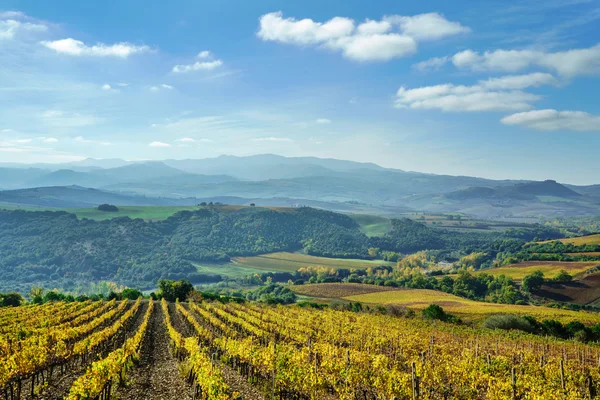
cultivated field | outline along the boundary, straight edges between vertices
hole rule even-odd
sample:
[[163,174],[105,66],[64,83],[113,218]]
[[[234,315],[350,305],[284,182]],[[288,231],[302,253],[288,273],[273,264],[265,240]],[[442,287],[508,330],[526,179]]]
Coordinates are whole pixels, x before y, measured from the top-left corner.
[[600,261],[592,262],[569,262],[547,261],[528,261],[520,263],[496,268],[492,268],[479,271],[477,273],[484,273],[496,276],[504,275],[516,280],[522,280],[525,276],[537,271],[543,272],[546,278],[551,278],[557,275],[562,269],[574,276],[580,274],[600,264]]
[[306,255],[297,253],[281,252],[249,257],[237,257],[232,260],[236,265],[258,270],[286,272],[294,272],[301,268],[323,266],[336,269],[347,268],[366,268],[381,265],[395,265],[395,263],[388,262],[380,260],[368,260],[346,259],[329,258]]
[[329,283],[325,284],[305,285],[294,287],[294,291],[301,294],[318,298],[336,298],[342,300],[372,304],[387,305],[391,304],[418,310],[424,309],[431,304],[441,305],[446,311],[459,316],[466,321],[479,321],[491,315],[507,314],[530,315],[542,320],[550,318],[566,322],[577,320],[586,322],[591,324],[600,323],[600,316],[596,313],[580,312],[543,307],[498,304],[475,301],[438,291],[423,289],[393,289],[368,285],[356,284]]
[[393,316],[284,306],[269,306],[251,303],[175,303],[144,301],[135,302],[57,303],[0,310],[0,343],[0,391],[6,399],[49,399],[90,400],[95,399],[156,400],[201,399],[207,400],[326,399],[493,399],[521,398],[540,399],[579,399],[597,391],[600,380],[596,346],[522,334],[517,334]]
[[[560,239],[557,241],[567,244],[572,244],[576,246],[580,246],[590,244],[600,245],[600,234],[596,234],[592,235],[577,237]],[[540,243],[548,243],[553,241],[551,240],[549,241],[538,242]]]

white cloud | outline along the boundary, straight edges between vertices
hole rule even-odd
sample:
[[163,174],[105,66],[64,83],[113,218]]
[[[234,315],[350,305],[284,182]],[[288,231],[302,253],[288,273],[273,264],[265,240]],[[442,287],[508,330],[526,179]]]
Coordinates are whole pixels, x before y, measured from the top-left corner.
[[442,15],[435,13],[424,14],[413,16],[405,16],[393,15],[384,17],[381,21],[367,20],[355,27],[355,20],[343,17],[335,17],[325,22],[316,22],[311,19],[284,18],[282,12],[273,12],[261,16],[258,37],[265,41],[275,41],[280,43],[307,46],[316,46],[341,51],[345,57],[357,61],[384,61],[409,55],[415,53],[418,40],[433,40],[471,31],[459,23],[446,20]]
[[78,127],[94,125],[103,121],[102,119],[92,115],[88,115],[77,113],[67,112],[60,110],[48,110],[41,114],[42,121],[46,124],[55,127],[63,127],[67,128],[72,127]]
[[51,137],[41,137],[40,140],[45,143],[57,143],[58,141],[58,139]]
[[206,50],[199,52],[197,56],[196,57],[200,59],[203,59],[212,58],[212,54],[210,51]]
[[195,143],[196,141],[195,139],[191,138],[181,138],[176,140],[177,142],[186,143]]
[[107,91],[111,91],[111,90],[115,91],[117,89],[113,89],[110,84],[106,84],[102,85],[102,90]]
[[431,109],[439,109],[445,111],[516,111],[532,109],[532,103],[540,99],[540,96],[521,91],[526,88],[557,83],[553,75],[542,73],[533,73],[525,75],[507,76],[480,81],[475,85],[470,86],[446,84],[409,89],[402,87],[397,91],[395,105],[398,108]]
[[223,62],[220,60],[209,61],[201,62],[199,61],[192,64],[184,65],[175,65],[172,70],[173,72],[178,73],[182,73],[194,71],[205,70],[207,71],[215,69],[223,65]]
[[547,131],[563,130],[576,131],[600,131],[600,116],[591,115],[585,112],[577,111],[559,111],[552,109],[546,109],[542,110],[535,110],[513,114],[501,119],[501,122],[506,125],[521,125],[538,130]]
[[413,67],[414,68],[421,71],[434,70],[438,70],[450,61],[450,57],[446,56],[442,57],[436,57],[414,64]]
[[110,146],[112,143],[104,141],[99,141],[95,140],[87,139],[81,136],[79,136],[74,139],[74,140],[79,143],[90,144],[97,144],[105,146]]
[[168,90],[172,90],[175,88],[171,85],[165,84],[161,84],[156,86],[151,86],[150,89],[151,91],[156,92],[160,91],[162,89]]
[[41,44],[48,48],[53,50],[58,53],[76,56],[98,56],[102,57],[107,56],[111,56],[125,58],[133,54],[149,52],[151,48],[145,45],[138,46],[127,42],[123,42],[110,45],[100,43],[90,46],[84,44],[84,42],[70,38],[53,41],[42,41]]
[[150,147],[164,148],[171,147],[171,145],[170,144],[158,141],[154,141],[150,143],[149,144]]
[[488,80],[478,82],[487,89],[498,90],[524,89],[530,87],[538,87],[544,85],[555,85],[559,83],[554,76],[548,73],[542,73],[538,72],[524,75],[514,75],[495,78],[489,78]]
[[255,138],[251,139],[252,141],[259,142],[293,142],[293,140],[289,138],[277,137],[261,137],[259,138]]
[[316,123],[321,124],[330,124],[332,121],[330,119],[324,118],[318,118],[316,121]]
[[12,39],[20,33],[34,32],[42,32],[47,31],[48,27],[44,23],[30,22],[26,21],[26,19],[31,19],[21,12],[10,11],[0,13],[0,40]]
[[16,143],[23,144],[24,144],[32,142],[32,139],[18,139],[13,141]]
[[554,71],[563,76],[570,77],[581,75],[600,75],[600,43],[592,47],[555,52],[548,52],[532,50],[503,50],[487,51],[481,54],[471,50],[466,50],[455,54],[452,58],[452,63],[458,68],[479,71],[501,71],[514,72],[535,67],[542,68]]
[[467,33],[471,32],[470,28],[464,26],[457,22],[449,21],[442,15],[437,13],[429,13],[413,16],[397,16],[397,15],[385,17],[385,20],[398,25],[403,32],[417,40],[436,40],[444,37]]
[[331,42],[325,45],[333,49],[340,49],[347,58],[357,61],[385,61],[410,55],[416,52],[417,45],[414,39],[408,36],[392,33],[386,34],[360,35],[345,37]]

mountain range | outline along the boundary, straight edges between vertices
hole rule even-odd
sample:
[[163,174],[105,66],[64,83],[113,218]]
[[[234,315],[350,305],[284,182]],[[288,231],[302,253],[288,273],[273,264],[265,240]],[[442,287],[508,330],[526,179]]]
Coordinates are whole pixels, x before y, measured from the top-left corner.
[[[193,204],[199,200],[225,198],[238,205],[258,201],[265,205],[311,205],[337,211],[352,212],[368,211],[380,214],[390,214],[413,211],[448,212],[460,212],[483,218],[527,217],[569,215],[587,215],[600,213],[600,185],[582,186],[563,184],[550,180],[540,182],[508,180],[493,180],[475,177],[439,175],[385,168],[375,164],[313,157],[289,157],[268,154],[246,157],[225,156],[203,159],[148,161],[128,161],[117,159],[98,160],[93,159],[61,164],[0,164],[0,203],[21,204],[60,207],[84,207],[99,203],[101,198],[109,202],[122,205],[158,205]],[[84,188],[94,189],[98,192],[85,192]]]

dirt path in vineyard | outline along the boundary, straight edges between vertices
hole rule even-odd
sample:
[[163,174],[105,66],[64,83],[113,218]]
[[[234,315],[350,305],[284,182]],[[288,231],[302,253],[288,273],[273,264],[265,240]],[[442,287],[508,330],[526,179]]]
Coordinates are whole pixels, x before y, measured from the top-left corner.
[[130,380],[126,387],[119,389],[115,395],[115,399],[132,400],[185,400],[192,399],[192,387],[186,384],[181,377],[176,359],[171,355],[169,337],[165,326],[164,315],[160,302],[156,302],[152,318],[148,327],[149,330],[144,340],[139,364],[128,374]]

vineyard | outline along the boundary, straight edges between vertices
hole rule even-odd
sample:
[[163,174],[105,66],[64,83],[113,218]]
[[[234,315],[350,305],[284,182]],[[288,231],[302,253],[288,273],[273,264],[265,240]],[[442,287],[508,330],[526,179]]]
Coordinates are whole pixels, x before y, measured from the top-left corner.
[[530,335],[494,331],[411,318],[375,314],[246,303],[192,302],[173,303],[140,300],[117,302],[51,303],[0,309],[0,397],[8,400],[27,399],[216,399],[364,399],[594,399],[600,386],[600,350],[597,346]]

